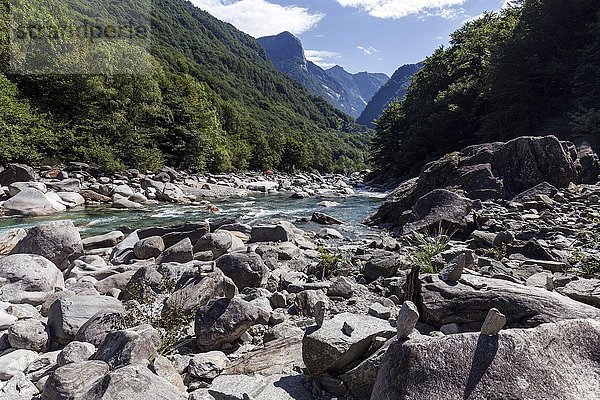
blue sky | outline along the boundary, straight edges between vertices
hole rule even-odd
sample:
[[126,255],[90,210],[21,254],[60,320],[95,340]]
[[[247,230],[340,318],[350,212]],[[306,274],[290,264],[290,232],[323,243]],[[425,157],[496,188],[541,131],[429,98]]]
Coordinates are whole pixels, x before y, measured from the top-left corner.
[[401,65],[421,61],[438,47],[447,44],[451,33],[467,21],[480,15],[485,11],[494,11],[501,8],[508,0],[190,0],[197,6],[209,12],[216,17],[231,23],[241,30],[255,37],[276,34],[286,30],[292,32],[302,40],[308,58],[325,68],[338,64],[354,73],[362,71],[392,73]]

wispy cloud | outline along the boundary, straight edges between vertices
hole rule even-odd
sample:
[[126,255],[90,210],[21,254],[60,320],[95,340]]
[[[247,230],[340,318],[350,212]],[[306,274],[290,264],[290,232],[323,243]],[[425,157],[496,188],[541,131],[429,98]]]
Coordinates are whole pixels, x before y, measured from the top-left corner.
[[367,47],[364,47],[359,45],[358,47],[357,45],[357,49],[361,50],[365,55],[373,55],[373,54],[378,52],[379,51],[375,48],[371,46]]
[[332,51],[320,50],[305,50],[305,55],[308,60],[318,65],[323,68],[329,68],[338,64],[334,61],[341,58],[341,54]]
[[319,12],[310,12],[307,8],[296,6],[284,6],[264,0],[191,0],[194,5],[208,12],[217,18],[232,24],[241,30],[253,36],[258,37],[277,34],[286,31],[296,34],[301,34],[313,28],[326,16]]
[[410,15],[431,16],[438,16],[444,18],[455,18],[453,9],[464,4],[468,0],[336,0],[341,6],[358,8],[377,18],[394,19],[405,17]]

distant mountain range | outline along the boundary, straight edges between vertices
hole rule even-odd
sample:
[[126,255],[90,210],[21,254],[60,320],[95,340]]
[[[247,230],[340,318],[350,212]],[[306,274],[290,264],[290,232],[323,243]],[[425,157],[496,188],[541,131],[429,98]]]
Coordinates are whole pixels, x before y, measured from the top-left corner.
[[397,99],[402,100],[405,96],[413,77],[422,67],[423,63],[409,64],[400,67],[392,76],[388,82],[379,89],[358,118],[356,122],[370,127],[374,127],[373,123],[381,114],[389,104]]
[[326,70],[306,59],[303,46],[300,40],[288,31],[277,35],[260,38],[258,41],[265,50],[269,58],[277,69],[304,85],[312,94],[322,97],[339,109],[356,118],[359,117],[373,96],[390,79],[386,74],[364,72],[353,74],[346,71],[339,65]]

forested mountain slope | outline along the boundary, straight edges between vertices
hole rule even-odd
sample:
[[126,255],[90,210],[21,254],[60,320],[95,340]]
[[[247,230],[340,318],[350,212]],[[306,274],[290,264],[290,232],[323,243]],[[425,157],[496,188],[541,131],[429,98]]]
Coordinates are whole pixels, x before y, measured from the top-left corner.
[[[151,39],[137,47],[127,41],[104,41],[92,46],[80,38],[71,38],[60,44],[61,50],[52,58],[44,75],[24,75],[14,72],[9,60],[10,50],[6,28],[0,37],[0,97],[6,102],[0,114],[0,164],[12,161],[37,162],[57,160],[76,160],[98,163],[109,169],[121,169],[126,167],[155,168],[164,163],[180,168],[225,171],[233,169],[291,169],[348,170],[363,167],[369,135],[365,129],[357,126],[350,118],[275,69],[256,40],[182,0],[156,0],[148,3],[147,17],[151,24]],[[9,13],[8,0],[0,0],[0,23],[5,24],[19,12],[27,18],[51,25],[92,23],[111,24],[117,14],[121,20],[135,8],[136,0],[118,4],[104,1],[56,0],[42,2],[19,0]],[[119,65],[119,73],[110,74],[113,64],[107,63],[101,71],[88,75],[76,73],[68,74],[73,63],[98,69],[97,60],[114,60]],[[30,56],[32,52],[21,49],[23,55]],[[123,67],[133,72],[123,74]]]
[[600,21],[600,3],[596,0],[525,0],[514,2],[515,6],[495,14],[488,14],[467,24],[453,34],[450,47],[439,49],[425,61],[423,68],[416,74],[403,102],[389,107],[379,120],[373,154],[374,160],[382,170],[391,171],[400,176],[415,174],[425,162],[474,143],[504,140],[522,135],[541,135],[554,134],[560,137],[575,140],[589,140],[598,144],[600,137]]

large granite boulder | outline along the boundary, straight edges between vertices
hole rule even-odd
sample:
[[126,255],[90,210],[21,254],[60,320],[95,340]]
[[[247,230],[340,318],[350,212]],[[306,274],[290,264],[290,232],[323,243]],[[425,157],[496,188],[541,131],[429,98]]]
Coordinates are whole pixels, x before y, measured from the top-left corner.
[[66,211],[66,206],[55,200],[50,194],[43,193],[35,189],[26,189],[21,191],[13,197],[1,204],[6,215],[33,216],[44,216]]
[[227,276],[232,279],[240,291],[247,287],[261,287],[266,285],[269,274],[269,270],[259,255],[255,253],[233,253],[223,255],[216,260],[216,266]]
[[159,332],[150,325],[142,325],[131,328],[108,333],[103,342],[99,347],[97,352],[94,358],[106,362],[112,370],[131,364],[147,364],[149,359],[156,356],[161,344],[161,337]]
[[559,141],[554,135],[544,137],[521,137],[505,143],[489,143],[467,147],[461,151],[447,155],[425,166],[419,177],[405,181],[394,190],[375,214],[364,222],[373,225],[386,225],[402,227],[410,221],[409,214],[419,199],[436,189],[459,190],[468,198],[484,200],[488,199],[503,198],[509,199],[522,192],[543,182],[547,182],[558,188],[567,187],[569,183],[579,181],[580,168],[575,148],[571,143]]
[[73,340],[79,329],[91,318],[99,312],[109,312],[109,311],[121,313],[124,311],[122,303],[118,299],[106,296],[90,295],[79,295],[70,297],[62,298],[54,302],[50,308],[48,319],[48,328],[51,341],[61,345],[64,345]]
[[484,336],[477,333],[456,334],[440,338],[424,337],[392,343],[382,360],[371,398],[379,400],[411,399],[415,400],[446,399],[450,400],[477,399],[557,399],[573,400],[598,398],[600,387],[600,353],[597,348],[600,341],[600,322],[596,320],[569,320],[543,325],[533,329],[514,329],[504,330],[497,336]]
[[16,182],[29,182],[35,180],[35,173],[33,169],[29,166],[22,164],[18,164],[9,164],[4,170],[0,172],[0,186],[7,186]]
[[479,328],[485,319],[488,312],[491,308],[496,308],[507,317],[507,327],[533,327],[542,323],[553,322],[565,319],[588,318],[595,318],[600,319],[600,309],[595,308],[571,299],[560,294],[543,289],[521,285],[504,280],[481,277],[470,275],[463,275],[460,281],[455,283],[448,283],[441,280],[438,276],[431,275],[426,277],[422,286],[422,315],[424,322],[437,327],[454,323],[475,329]]
[[66,220],[64,221],[54,221],[37,226],[30,229],[27,234],[15,247],[11,253],[14,254],[34,254],[42,256],[53,262],[61,271],[67,270],[70,262],[83,255],[83,244],[79,232],[72,221]]
[[50,261],[42,256],[23,254],[16,254],[0,258],[0,279],[6,279],[6,283],[0,287],[0,300],[12,303],[26,303],[36,305],[40,305],[53,293],[57,290],[64,288],[64,280],[61,271]]
[[378,338],[391,339],[396,333],[396,329],[391,326],[388,321],[369,316],[346,313],[335,315],[332,319],[325,320],[319,329],[307,331],[302,344],[302,354],[308,375],[320,375],[326,372],[335,372],[340,371],[353,362],[362,359],[373,346]]
[[225,298],[214,301],[199,309],[196,318],[195,327],[196,343],[198,348],[203,351],[219,350],[224,344],[231,343],[236,340],[253,325],[258,324],[266,324],[269,319],[269,314],[261,308],[251,303],[236,297],[230,300]]

